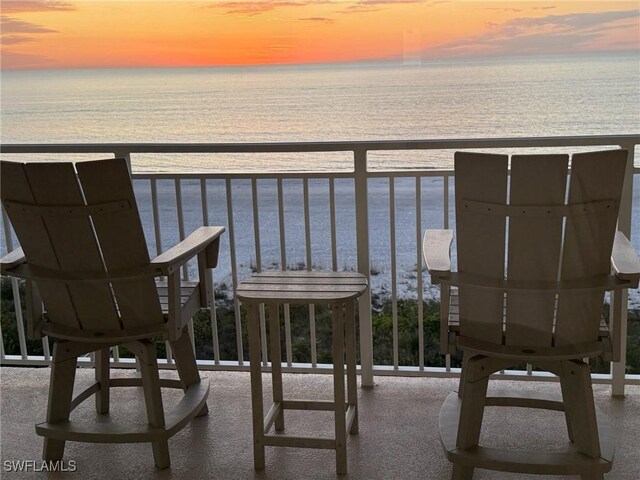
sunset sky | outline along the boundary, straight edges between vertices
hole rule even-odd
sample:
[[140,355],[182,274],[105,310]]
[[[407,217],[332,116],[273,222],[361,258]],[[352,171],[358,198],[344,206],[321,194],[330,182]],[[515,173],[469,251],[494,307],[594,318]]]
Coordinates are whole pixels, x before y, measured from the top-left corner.
[[428,0],[352,0],[198,1],[118,0],[1,0],[1,68],[8,69],[238,65],[282,64],[379,60],[425,61],[443,58],[588,52],[640,51],[640,10],[637,2],[595,1],[500,2]]

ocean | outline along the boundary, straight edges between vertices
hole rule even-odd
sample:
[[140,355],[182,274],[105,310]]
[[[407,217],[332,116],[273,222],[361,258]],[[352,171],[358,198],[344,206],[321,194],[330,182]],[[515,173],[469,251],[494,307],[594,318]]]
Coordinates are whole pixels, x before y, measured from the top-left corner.
[[[216,142],[266,142],[506,137],[639,133],[640,129],[640,54],[636,53],[438,61],[410,67],[394,63],[212,68],[64,70],[1,72],[2,143]],[[137,154],[132,156],[133,172],[260,172],[348,170],[353,159],[346,153],[299,154]],[[415,295],[416,231],[414,179],[395,180],[397,278],[400,295]],[[390,290],[391,280],[388,180],[375,180],[370,183],[371,260],[373,288],[380,293]],[[317,268],[331,268],[327,180],[310,180],[310,195],[312,263]],[[239,275],[242,279],[255,265],[250,182],[233,181],[233,194]],[[261,180],[259,184],[262,268],[279,268],[279,243],[275,181]],[[301,180],[286,180],[285,187],[287,262],[292,267],[306,260]],[[352,181],[336,182],[338,229],[338,269],[355,267],[355,218]],[[369,156],[371,169],[451,168],[453,155],[447,151],[413,152],[373,152]],[[423,179],[421,227],[442,228],[442,179]],[[163,248],[177,242],[174,183],[159,182]],[[187,233],[201,222],[199,183],[185,181],[182,188]],[[209,181],[209,223],[226,225],[226,191],[222,182]],[[151,253],[155,253],[149,183],[137,180],[136,190]],[[224,247],[215,280],[229,282],[231,272],[228,245]],[[101,158],[94,155],[37,155],[32,160]],[[640,245],[640,233],[634,221],[633,241]],[[27,160],[26,156],[3,155],[3,158]]]
[[[70,70],[2,72],[1,81],[2,142],[6,143],[213,142],[250,142],[505,137],[637,133],[640,129],[640,54],[636,53],[437,61],[407,67],[396,63],[256,67]],[[252,171],[328,170],[348,167],[350,159],[346,154],[215,155],[138,155],[133,158],[134,171]],[[372,168],[401,168],[406,166],[433,168],[451,166],[451,153],[385,152],[371,155]]]

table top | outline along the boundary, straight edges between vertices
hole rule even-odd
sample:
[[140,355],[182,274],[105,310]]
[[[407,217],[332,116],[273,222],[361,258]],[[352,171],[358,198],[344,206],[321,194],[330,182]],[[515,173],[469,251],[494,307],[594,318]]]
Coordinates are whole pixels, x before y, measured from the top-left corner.
[[355,272],[311,271],[285,271],[281,272],[264,272],[255,274],[243,281],[236,290],[237,297],[244,302],[255,303],[305,303],[323,304],[346,301],[355,299],[364,293],[367,287],[367,280],[364,275]]

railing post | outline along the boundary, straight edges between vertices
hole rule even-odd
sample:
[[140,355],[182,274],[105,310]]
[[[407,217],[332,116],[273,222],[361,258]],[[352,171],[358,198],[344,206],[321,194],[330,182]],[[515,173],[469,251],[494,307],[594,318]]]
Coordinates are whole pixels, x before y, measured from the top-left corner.
[[[620,335],[620,361],[611,363],[612,381],[612,396],[624,396],[625,390],[626,357],[627,341],[628,307],[628,291],[625,290],[615,294],[620,296],[621,308],[621,315],[620,332],[613,332],[614,335]],[[618,220],[618,229],[630,239],[631,237],[631,229],[633,194],[634,160],[634,156],[635,144],[632,143],[620,146],[628,151],[625,177],[622,194]]]
[[[367,163],[367,149],[355,149],[354,154],[354,176],[355,198],[356,232],[357,264],[358,271],[370,279],[369,237],[368,216],[368,186]],[[373,387],[373,345],[371,311],[371,297],[370,288],[359,299],[360,356],[361,360],[361,387]]]
[[114,158],[124,158],[126,161],[130,176],[131,174],[132,176],[132,171],[131,156],[130,152],[117,150],[115,151],[114,152]]

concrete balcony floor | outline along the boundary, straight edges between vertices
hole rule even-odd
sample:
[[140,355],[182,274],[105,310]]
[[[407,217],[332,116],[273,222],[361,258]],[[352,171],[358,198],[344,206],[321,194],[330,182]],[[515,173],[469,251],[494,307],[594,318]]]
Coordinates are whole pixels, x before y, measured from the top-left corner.
[[[202,372],[203,377],[210,379],[209,416],[198,418],[169,441],[172,463],[171,469],[162,471],[155,469],[150,444],[92,444],[67,442],[65,460],[76,460],[78,470],[73,473],[16,473],[4,471],[5,460],[41,460],[42,439],[35,434],[34,423],[44,420],[47,400],[49,368],[2,368],[1,373],[1,454],[3,478],[146,479],[150,478],[201,479],[336,479],[334,451],[267,447],[265,471],[257,472],[253,470],[249,373],[243,372]],[[358,390],[360,410],[360,433],[348,440],[348,475],[343,479],[448,479],[452,468],[440,447],[438,431],[438,411],[447,393],[457,387],[457,379],[390,377],[376,377],[376,388]],[[568,443],[563,413],[492,407],[486,410],[481,441],[487,445],[539,450],[567,447]],[[617,438],[614,468],[605,478],[620,480],[640,479],[640,449],[637,444],[640,433],[640,386],[628,387],[626,399],[611,399],[609,386],[593,385],[596,401],[601,410],[611,418]],[[285,378],[285,398],[331,398],[332,380],[330,375],[287,374]],[[125,422],[143,421],[145,417],[143,402],[138,388],[118,388],[112,390],[111,419]],[[316,432],[332,436],[331,414],[324,412],[286,412],[287,432],[304,435]],[[555,383],[494,381],[500,387],[522,389],[530,388],[552,390],[560,388]],[[475,479],[551,478],[476,470]],[[89,399],[72,413],[74,419],[96,419],[93,400]],[[79,369],[76,382],[78,388],[89,383],[94,375],[91,369]],[[168,390],[165,399],[165,407],[169,407],[179,399],[181,393]],[[136,372],[128,370],[114,370],[113,376],[128,376]],[[269,375],[265,375],[265,395],[269,393]],[[176,372],[164,371],[161,375],[174,376]]]

